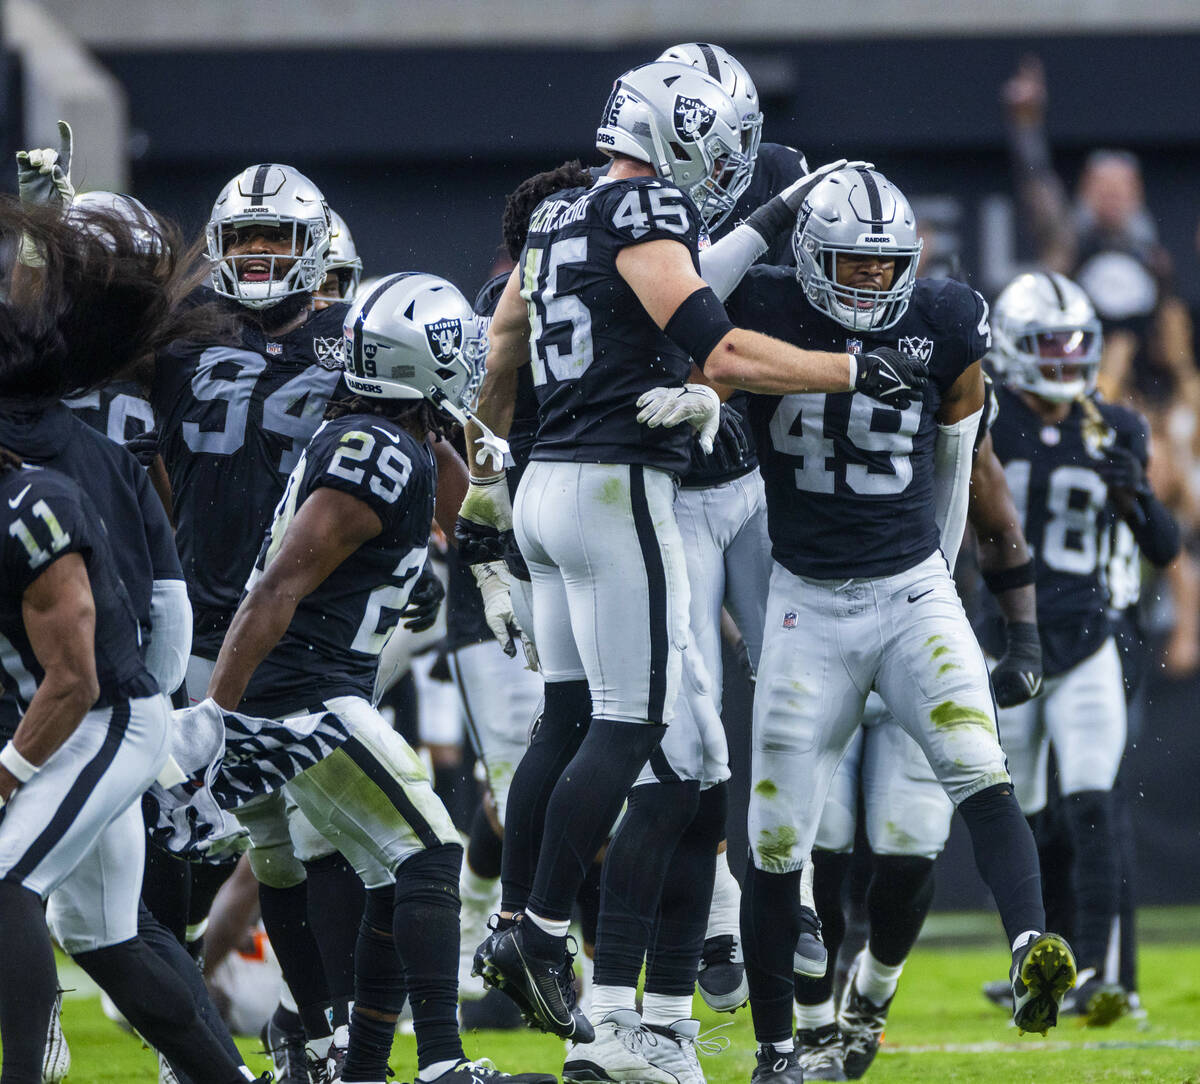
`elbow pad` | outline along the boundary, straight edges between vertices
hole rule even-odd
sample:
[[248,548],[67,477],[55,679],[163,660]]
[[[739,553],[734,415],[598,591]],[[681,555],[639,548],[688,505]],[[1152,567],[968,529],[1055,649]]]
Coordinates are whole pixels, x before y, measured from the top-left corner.
[[700,273],[721,302],[729,297],[749,268],[768,251],[768,243],[750,223],[744,223],[699,253]]
[[664,328],[664,333],[693,359],[696,365],[703,369],[706,360],[719,341],[736,327],[729,318],[721,301],[710,287],[702,287],[691,294],[682,302]]
[[953,570],[965,530],[969,500],[969,487],[974,447],[974,438],[983,413],[982,409],[951,425],[939,425],[935,445],[935,518],[940,532],[941,546],[951,570]]
[[185,582],[181,580],[154,580],[151,599],[151,629],[150,640],[144,651],[144,664],[159,685],[161,691],[169,695],[175,692],[184,681],[192,645],[193,617]]

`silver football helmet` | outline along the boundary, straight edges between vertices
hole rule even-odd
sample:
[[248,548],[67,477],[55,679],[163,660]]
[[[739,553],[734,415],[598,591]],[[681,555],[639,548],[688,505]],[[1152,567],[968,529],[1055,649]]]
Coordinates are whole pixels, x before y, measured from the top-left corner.
[[1003,289],[992,310],[993,346],[987,357],[1005,384],[1053,402],[1068,402],[1089,394],[1095,386],[1101,360],[1102,330],[1092,305],[1083,288],[1059,273],[1039,271],[1021,274]]
[[471,415],[483,377],[488,341],[471,306],[458,289],[446,280],[428,273],[402,273],[382,277],[370,292],[360,292],[344,319],[342,346],[346,385],[355,393],[375,398],[426,399],[463,425]]
[[89,219],[91,213],[98,212],[122,219],[130,228],[134,242],[142,254],[149,255],[162,252],[163,239],[158,222],[146,206],[139,200],[129,195],[103,190],[98,190],[75,195],[66,214],[66,220],[82,223],[110,248],[114,239],[108,231],[101,233]]
[[[922,241],[918,238],[914,214],[905,196],[881,174],[864,167],[833,172],[811,191],[801,208],[792,240],[799,281],[813,306],[847,328],[858,331],[882,331],[896,324],[906,311],[914,288]],[[894,261],[891,285],[881,290],[855,288],[838,282],[838,259],[872,255]]]
[[733,101],[717,81],[695,67],[675,62],[657,61],[626,72],[615,82],[596,135],[596,148],[609,155],[619,153],[649,164],[660,178],[673,183],[692,198],[707,228],[713,228],[727,216],[750,181],[749,159],[742,148],[740,121]]
[[[323,283],[330,244],[331,217],[322,193],[308,178],[290,166],[269,163],[252,166],[239,173],[222,190],[214,204],[206,230],[213,291],[253,309],[267,308],[296,293],[314,293]],[[289,251],[282,254],[248,252],[231,254],[231,250],[265,229],[279,231],[285,240],[290,237]]]
[[351,300],[358,289],[363,270],[363,262],[359,256],[352,236],[345,221],[337,212],[330,209],[331,225],[330,245],[325,266],[326,277],[330,272],[337,273],[338,285],[338,297],[342,300]]
[[763,119],[756,87],[746,68],[723,47],[706,43],[684,43],[670,47],[658,57],[658,61],[675,61],[699,68],[720,83],[732,100],[738,112],[742,137],[742,149],[748,160],[748,172],[752,173],[761,138]]

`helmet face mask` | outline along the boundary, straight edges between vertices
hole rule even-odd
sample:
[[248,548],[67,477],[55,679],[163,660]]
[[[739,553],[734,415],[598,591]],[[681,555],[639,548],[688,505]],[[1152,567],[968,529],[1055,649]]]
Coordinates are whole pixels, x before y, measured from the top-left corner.
[[[331,209],[331,227],[330,244],[325,266],[325,276],[319,296],[329,302],[340,300],[349,301],[355,296],[362,277],[363,263],[359,256],[352,236],[343,218]],[[336,277],[336,294],[325,291],[325,283],[331,273]]]
[[657,176],[676,185],[692,198],[707,228],[714,228],[727,216],[750,181],[752,164],[744,151],[740,123],[733,102],[717,82],[692,66],[671,62],[655,62],[629,71],[615,82],[596,136],[596,148],[607,154],[620,154],[647,163]]
[[1067,403],[1092,393],[1099,371],[1102,348],[1102,328],[1086,295],[1080,287],[1060,274],[1039,272],[1020,275],[997,298],[992,317],[993,347],[989,359],[1006,385],[1054,403]]
[[252,309],[266,309],[295,294],[317,292],[325,277],[331,230],[330,212],[318,188],[290,166],[267,164],[247,168],[227,184],[216,200],[205,232],[214,292]]

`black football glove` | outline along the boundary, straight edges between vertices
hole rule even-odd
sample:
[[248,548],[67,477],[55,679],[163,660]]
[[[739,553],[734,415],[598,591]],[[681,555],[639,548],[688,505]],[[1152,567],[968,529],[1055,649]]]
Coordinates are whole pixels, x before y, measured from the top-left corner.
[[693,446],[692,467],[711,475],[736,473],[753,455],[753,444],[746,430],[744,420],[737,410],[727,403],[721,405],[719,426],[715,438],[712,453],[702,453],[697,445]]
[[442,602],[445,596],[445,589],[441,581],[427,563],[410,593],[408,602],[401,614],[404,621],[404,627],[414,632],[422,632],[428,630],[435,622]]
[[1116,491],[1134,500],[1149,490],[1143,466],[1137,456],[1130,450],[1119,446],[1114,446],[1106,449],[1106,457],[1094,466],[1095,471],[1111,491]]
[[482,479],[472,477],[455,525],[454,536],[461,560],[470,565],[483,564],[503,560],[507,551],[515,545],[512,539],[512,508],[506,481],[503,475]]
[[903,409],[920,397],[928,376],[927,366],[922,361],[911,358],[890,347],[877,347],[867,354],[857,356],[857,373],[855,381],[855,390],[886,404]]
[[1000,708],[1010,708],[1024,703],[1036,697],[1042,689],[1042,656],[1040,640],[1036,624],[1028,622],[1012,622],[1007,627],[1008,649],[992,671],[991,678],[997,704]]
[[152,466],[159,453],[159,436],[156,430],[150,430],[133,437],[126,441],[124,446],[138,461],[142,466],[148,468]]

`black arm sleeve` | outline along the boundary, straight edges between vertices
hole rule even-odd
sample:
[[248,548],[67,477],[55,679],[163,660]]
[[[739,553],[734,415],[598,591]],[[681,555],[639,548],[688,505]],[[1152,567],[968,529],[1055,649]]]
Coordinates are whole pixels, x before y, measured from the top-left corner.
[[1161,502],[1151,493],[1143,493],[1138,496],[1137,513],[1127,519],[1134,538],[1147,560],[1157,567],[1163,567],[1170,563],[1181,549],[1181,533],[1178,523]]

